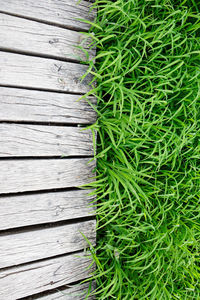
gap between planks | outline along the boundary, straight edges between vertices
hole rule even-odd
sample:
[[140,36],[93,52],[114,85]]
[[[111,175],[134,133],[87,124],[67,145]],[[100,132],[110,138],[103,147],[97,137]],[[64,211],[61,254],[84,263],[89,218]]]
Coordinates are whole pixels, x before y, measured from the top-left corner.
[[[19,299],[22,300],[73,300],[85,300],[87,295],[88,295],[88,290],[93,291],[94,291],[95,287],[94,283],[90,288],[90,284],[88,283],[79,284],[81,283],[77,284],[71,285],[67,285],[67,287],[58,288],[58,289],[38,295],[34,295],[24,298]],[[95,298],[96,297],[92,295],[87,297],[87,300],[94,300]]]

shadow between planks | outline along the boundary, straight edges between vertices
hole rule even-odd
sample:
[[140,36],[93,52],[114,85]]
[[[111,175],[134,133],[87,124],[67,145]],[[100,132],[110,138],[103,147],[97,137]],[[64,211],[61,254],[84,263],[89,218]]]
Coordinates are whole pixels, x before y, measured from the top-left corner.
[[[88,289],[90,289],[92,292],[95,288],[95,284],[94,284],[90,287],[91,286],[87,283],[83,283],[85,284],[81,284],[67,285],[67,287],[58,288],[58,289],[45,293],[40,293],[40,294],[33,297],[29,297],[21,298],[21,300],[68,300],[85,300],[88,293]],[[88,300],[94,300],[95,298],[96,297],[92,295],[87,297]]]

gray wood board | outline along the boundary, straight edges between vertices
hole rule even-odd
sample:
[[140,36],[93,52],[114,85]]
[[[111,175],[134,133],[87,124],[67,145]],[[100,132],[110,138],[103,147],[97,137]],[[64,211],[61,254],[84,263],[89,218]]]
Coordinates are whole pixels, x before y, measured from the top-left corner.
[[15,15],[21,16],[27,18],[54,24],[69,28],[81,30],[89,30],[90,25],[83,22],[78,21],[77,19],[85,19],[90,21],[94,21],[95,12],[94,10],[90,12],[91,3],[89,1],[69,0],[59,1],[61,0],[43,0],[37,1],[37,5],[34,0],[20,0],[20,6],[19,4],[19,0],[7,0],[5,1],[1,1],[0,11]]
[[81,280],[88,277],[91,273],[91,269],[87,269],[91,263],[91,259],[85,257],[83,253],[78,253],[50,259],[11,268],[0,271],[0,299],[12,300],[17,299],[53,289],[62,286]]
[[[55,293],[51,293],[51,294],[35,298],[30,298],[32,299],[45,300],[85,300],[88,293],[89,285],[88,283],[83,283],[85,284],[81,284],[73,286],[68,285],[70,286],[68,288],[60,290],[56,291]],[[95,298],[95,296],[91,295],[92,296],[88,296],[87,300],[94,300]]]
[[83,76],[87,70],[88,66],[81,64],[60,61],[52,59],[30,56],[19,54],[3,52],[0,52],[0,85],[29,88],[41,89],[79,93],[83,94],[90,90],[89,83],[93,77],[89,75],[83,80],[81,80],[81,76]]
[[53,126],[36,125],[16,124],[12,124],[0,123],[0,157],[21,157],[48,156],[93,156],[93,143],[92,134],[91,130],[86,130],[82,128],[75,127]]
[[[96,114],[87,101],[82,99],[79,101],[81,95],[76,95],[60,93],[41,91],[21,89],[2,87],[0,87],[0,121],[9,121],[18,122],[22,121],[31,122],[36,122],[72,124],[88,124],[96,122]],[[95,98],[88,98],[94,106],[96,102]]]
[[87,51],[89,55],[89,59],[92,59],[94,57],[95,51],[89,50],[89,41],[84,34],[74,31],[54,26],[20,18],[0,13],[0,48],[11,51],[20,52],[41,56],[51,56],[57,58],[73,60],[86,60],[87,58],[85,54],[81,49],[77,48],[77,46],[82,47]]
[[7,159],[0,161],[0,193],[15,193],[20,192],[53,189],[75,187],[88,183],[93,179],[90,178],[94,176],[92,171],[95,165],[94,161],[88,165],[89,159],[85,158],[77,159],[40,159],[38,160],[34,159],[24,160],[26,159],[14,160],[7,160]]
[[91,216],[95,214],[93,201],[94,202],[96,197],[87,195],[92,190],[74,190],[72,191],[49,192],[24,195],[10,196],[0,196],[0,230],[3,230],[13,228],[39,224],[50,223],[84,217]]
[[34,230],[29,231],[6,234],[0,234],[0,268],[4,268],[14,266],[21,264],[55,256],[74,252],[75,251],[83,250],[85,248],[89,246],[84,237],[80,234],[83,233],[94,246],[95,244],[95,220],[92,221],[87,221],[78,223],[59,226]]

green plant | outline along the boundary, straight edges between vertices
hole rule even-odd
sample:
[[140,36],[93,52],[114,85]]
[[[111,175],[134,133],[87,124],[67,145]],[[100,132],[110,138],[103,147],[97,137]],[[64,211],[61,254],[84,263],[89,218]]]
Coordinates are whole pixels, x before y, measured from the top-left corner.
[[146,0],[97,0],[93,5],[98,10],[96,20],[88,35],[93,39],[92,45],[97,47],[96,63],[91,62],[88,72],[92,73],[97,84],[88,94],[95,94],[98,100],[98,122],[89,128],[98,132],[97,149],[97,180],[90,185],[96,189],[97,201],[97,247],[91,251],[97,267],[93,277],[97,282],[96,299],[188,299],[200,299],[200,267],[199,263],[200,229],[200,106],[200,1]]

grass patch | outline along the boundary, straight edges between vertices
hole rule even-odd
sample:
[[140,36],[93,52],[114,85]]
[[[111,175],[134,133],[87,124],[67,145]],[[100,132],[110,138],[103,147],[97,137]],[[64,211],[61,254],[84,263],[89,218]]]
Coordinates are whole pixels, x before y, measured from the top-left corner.
[[98,104],[98,122],[90,128],[98,132],[97,151],[97,181],[91,185],[96,188],[98,204],[97,215],[98,226],[97,246],[92,255],[97,266],[94,277],[97,282],[96,299],[188,299],[200,299],[200,260],[199,256],[200,236],[200,109],[200,1],[145,0],[123,0],[109,1],[97,0],[94,5],[98,9],[97,20],[90,30],[96,34],[89,33],[97,49],[96,64],[90,63],[90,70],[98,84],[91,92],[97,94]]

